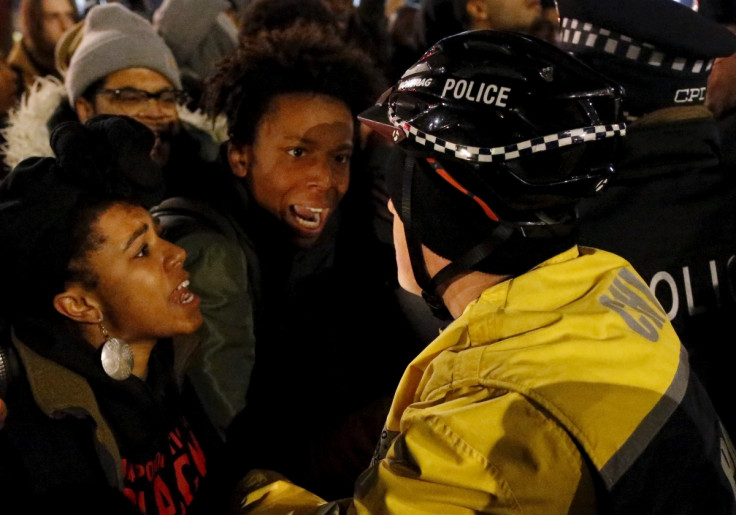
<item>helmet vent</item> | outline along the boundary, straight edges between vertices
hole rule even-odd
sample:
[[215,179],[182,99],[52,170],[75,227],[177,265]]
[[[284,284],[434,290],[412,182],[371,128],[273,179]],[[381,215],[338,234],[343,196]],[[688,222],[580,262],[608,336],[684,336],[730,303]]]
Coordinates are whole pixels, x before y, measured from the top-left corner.
[[547,82],[552,82],[554,79],[554,69],[551,65],[546,67],[542,68],[539,73],[543,80]]
[[608,181],[608,178],[604,178],[596,184],[595,189],[596,192],[598,192],[602,190],[606,185]]

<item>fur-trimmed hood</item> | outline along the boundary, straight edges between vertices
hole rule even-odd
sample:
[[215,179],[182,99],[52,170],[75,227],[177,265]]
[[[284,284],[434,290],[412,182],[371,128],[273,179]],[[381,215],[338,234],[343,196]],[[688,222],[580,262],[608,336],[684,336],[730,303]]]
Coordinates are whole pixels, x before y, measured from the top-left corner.
[[[68,97],[64,84],[58,79],[46,76],[38,78],[31,88],[23,94],[18,105],[9,111],[6,127],[1,130],[4,141],[0,148],[0,153],[8,168],[12,169],[24,159],[33,156],[50,157],[54,155],[49,142],[50,138],[49,121],[56,110],[62,103],[68,103]],[[220,117],[214,121],[199,111],[192,111],[185,108],[179,108],[179,116],[184,126],[190,125],[208,134],[215,142],[220,143],[227,139],[227,134],[224,117]]]

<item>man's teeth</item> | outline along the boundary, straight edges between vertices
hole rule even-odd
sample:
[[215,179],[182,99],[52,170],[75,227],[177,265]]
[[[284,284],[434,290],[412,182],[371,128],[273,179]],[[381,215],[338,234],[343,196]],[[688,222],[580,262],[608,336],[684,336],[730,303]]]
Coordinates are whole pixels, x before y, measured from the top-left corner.
[[311,217],[307,218],[301,215],[297,212],[295,212],[297,222],[301,225],[310,228],[315,228],[319,227],[321,220],[321,214],[324,210],[322,208],[318,208],[306,207],[305,209],[311,213]]

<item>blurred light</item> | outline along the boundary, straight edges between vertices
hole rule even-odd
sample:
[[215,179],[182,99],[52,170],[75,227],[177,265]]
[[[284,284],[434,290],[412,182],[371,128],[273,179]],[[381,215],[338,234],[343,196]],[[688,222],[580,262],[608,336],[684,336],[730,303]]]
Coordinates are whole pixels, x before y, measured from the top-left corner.
[[674,1],[697,12],[699,8],[699,1],[697,0],[672,0]]

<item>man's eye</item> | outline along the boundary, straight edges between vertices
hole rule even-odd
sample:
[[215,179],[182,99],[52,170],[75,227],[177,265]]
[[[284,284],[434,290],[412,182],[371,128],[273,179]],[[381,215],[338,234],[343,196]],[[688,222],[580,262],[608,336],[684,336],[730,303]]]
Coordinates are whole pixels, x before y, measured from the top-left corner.
[[305,149],[300,147],[296,147],[288,150],[288,153],[294,157],[300,157],[305,154]]
[[335,156],[335,161],[340,164],[346,164],[350,163],[352,156],[351,154],[339,154]]
[[138,252],[135,256],[136,258],[143,257],[147,257],[150,253],[149,245],[146,243],[142,245],[142,246]]
[[119,101],[126,102],[135,103],[144,101],[147,98],[145,94],[139,91],[131,90],[122,90],[116,95]]

